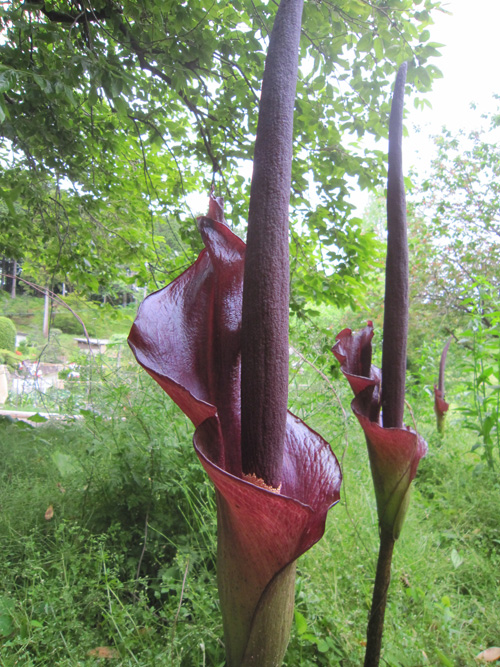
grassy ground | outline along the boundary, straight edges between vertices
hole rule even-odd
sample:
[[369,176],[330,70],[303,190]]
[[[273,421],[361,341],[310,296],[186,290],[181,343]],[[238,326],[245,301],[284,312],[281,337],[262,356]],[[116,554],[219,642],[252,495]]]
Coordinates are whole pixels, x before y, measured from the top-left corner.
[[[4,666],[96,665],[100,655],[111,658],[110,664],[193,667],[225,664],[215,578],[215,537],[214,496],[191,447],[192,427],[144,373],[124,363],[102,367],[103,383],[95,369],[91,392],[80,405],[82,419],[65,425],[42,424],[33,429],[18,423],[0,422],[0,665]],[[499,616],[500,608],[500,486],[496,473],[482,467],[478,455],[469,453],[474,442],[456,411],[450,414],[444,439],[436,435],[431,403],[421,391],[413,405],[419,428],[429,443],[429,455],[421,463],[406,524],[395,551],[384,641],[384,665],[392,667],[470,666],[481,649],[500,644]],[[365,630],[378,547],[376,514],[365,444],[353,416],[343,414],[329,386],[311,369],[292,374],[291,407],[329,440],[344,468],[342,501],[330,512],[325,538],[299,560],[296,593],[296,619],[286,660],[286,666],[335,665],[358,667],[362,664]],[[333,382],[346,411],[350,400],[347,389],[341,379]]]

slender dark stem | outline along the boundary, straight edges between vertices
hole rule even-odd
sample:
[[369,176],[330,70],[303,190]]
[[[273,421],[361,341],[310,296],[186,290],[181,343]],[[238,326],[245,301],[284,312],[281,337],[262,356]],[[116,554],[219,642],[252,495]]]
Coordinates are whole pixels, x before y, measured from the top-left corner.
[[367,630],[367,640],[365,656],[364,667],[378,667],[380,659],[385,612],[387,600],[387,596],[391,577],[391,568],[392,558],[395,540],[391,532],[382,529],[380,537],[380,544],[375,581],[373,592],[372,603]]
[[441,393],[441,397],[444,399],[445,392],[444,385],[444,375],[445,371],[447,354],[452,341],[452,337],[450,337],[444,347],[442,353],[440,361],[439,372],[438,385],[438,389]]
[[298,58],[303,0],[282,0],[276,16],[270,40],[263,82],[255,147],[245,265],[242,315],[241,410],[242,434],[242,465],[244,473],[255,475],[274,488],[280,486],[285,432],[288,389],[289,242],[288,212],[290,195],[293,136],[293,114],[298,66]]
[[403,423],[406,367],[406,351],[408,324],[409,277],[406,220],[406,201],[402,165],[402,137],[404,92],[407,66],[405,62],[399,69],[394,90],[389,127],[389,158],[387,196],[387,220],[388,234],[387,249],[382,367],[382,406],[384,427],[402,427]]

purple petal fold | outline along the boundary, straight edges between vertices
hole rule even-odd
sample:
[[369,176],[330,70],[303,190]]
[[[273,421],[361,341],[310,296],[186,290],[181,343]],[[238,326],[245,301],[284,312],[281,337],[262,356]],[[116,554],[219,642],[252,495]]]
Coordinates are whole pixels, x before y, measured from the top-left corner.
[[349,382],[355,396],[351,404],[352,409],[362,427],[366,438],[375,490],[380,524],[394,531],[395,538],[399,535],[407,505],[410,485],[416,474],[419,461],[427,453],[427,445],[423,438],[410,428],[383,428],[380,392],[381,378],[380,370],[371,364],[371,342],[373,335],[373,327],[370,321],[362,331],[353,334],[350,329],[345,329],[338,334],[336,343],[332,351],[341,364],[341,370]]
[[449,408],[449,404],[444,398],[444,392],[434,386],[434,411],[436,416],[437,424],[438,431],[443,432],[444,428],[444,424],[446,413]]
[[272,621],[266,617],[281,594],[293,600],[293,591],[285,594],[275,588],[279,577],[293,586],[293,580],[284,570],[323,535],[328,509],[339,500],[341,479],[340,467],[328,444],[316,433],[289,412],[287,418],[280,494],[257,486],[243,478],[241,460],[241,313],[245,244],[223,223],[222,202],[212,197],[208,217],[199,218],[198,223],[205,247],[194,264],[168,286],[148,296],[142,304],[129,336],[129,344],[138,361],[195,424],[194,446],[201,462],[216,487],[217,494],[219,538],[218,570],[229,664],[241,665],[245,651],[254,651],[261,638],[258,629]]
[[281,493],[276,493],[228,473],[213,461],[213,455],[217,448],[217,440],[220,436],[216,419],[208,419],[196,429],[194,440],[195,448],[202,464],[220,494],[226,501],[229,515],[244,551],[245,557],[263,587],[283,567],[300,556],[323,536],[327,510],[339,500],[341,477],[340,470],[328,444],[298,418],[288,413],[284,455],[284,472]]
[[[245,253],[245,243],[224,224],[221,201],[211,197],[209,212],[219,220],[206,217],[199,218],[198,223],[205,247],[194,264],[168,286],[148,296],[141,305],[129,336],[129,344],[138,361],[198,427],[210,417],[217,417],[210,428],[218,433],[203,450],[212,464],[238,478],[242,477],[240,451],[240,355],[242,288]],[[300,502],[315,507],[319,497],[324,496],[328,507],[332,505],[330,489],[336,488],[340,475],[337,462],[329,447],[317,434],[289,413],[286,432],[287,450],[283,463],[282,497],[292,492]],[[329,461],[332,469],[330,476],[316,466],[315,457],[325,462]],[[306,474],[309,469],[322,477],[313,485]]]
[[[198,219],[199,229],[206,247],[193,265],[165,288],[148,296],[141,305],[129,336],[129,344],[138,361],[169,395],[196,426],[209,417],[217,415],[221,430],[221,440],[217,463],[229,471],[239,475],[241,471],[241,459],[239,447],[234,444],[240,442],[240,356],[242,291],[245,245],[221,220],[223,212],[219,211],[220,220],[203,217]],[[211,199],[211,213],[217,213],[216,202]]]
[[[292,622],[294,574],[285,574],[293,565],[295,560],[323,536],[328,509],[339,500],[341,479],[340,468],[327,443],[299,419],[288,413],[284,451],[282,488],[279,494],[228,473],[214,462],[219,446],[220,432],[216,418],[207,419],[195,431],[194,444],[201,462],[216,488],[218,513],[218,577],[225,631],[226,650],[229,665],[247,665],[245,657],[250,652],[257,651],[268,634],[285,633],[281,641],[277,641],[273,652],[268,645],[265,651],[268,660],[270,654],[275,655],[276,664],[281,664],[281,659],[288,640],[288,631],[283,628]],[[282,597],[289,598],[289,604],[278,603],[278,614],[281,620],[275,618],[276,578],[284,575],[278,589]],[[257,660],[249,660],[248,664],[262,664]],[[261,627],[265,627],[269,630],[262,635]]]

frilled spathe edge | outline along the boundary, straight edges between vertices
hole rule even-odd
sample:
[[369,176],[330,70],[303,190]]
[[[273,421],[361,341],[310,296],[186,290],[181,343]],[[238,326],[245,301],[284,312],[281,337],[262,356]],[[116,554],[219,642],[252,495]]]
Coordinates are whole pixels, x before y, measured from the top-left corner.
[[353,334],[350,328],[343,329],[336,337],[337,342],[331,351],[340,363],[342,372],[348,381],[355,396],[360,396],[361,408],[362,413],[367,415],[371,421],[378,422],[380,415],[380,397],[381,375],[380,369],[371,363],[372,353],[373,324],[370,320],[365,328]]
[[371,342],[373,335],[373,327],[370,321],[362,331],[353,334],[350,329],[344,329],[337,337],[337,342],[332,351],[341,364],[341,370],[349,382],[355,397],[350,405],[362,428],[366,438],[375,490],[380,524],[393,532],[396,538],[399,534],[407,505],[409,488],[416,474],[419,462],[428,450],[425,440],[412,429],[407,427],[399,428],[384,428],[381,412],[381,371],[371,364]]
[[[241,295],[245,249],[245,244],[222,222],[206,217],[198,218],[198,225],[206,247],[192,265],[167,286],[148,295],[141,304],[127,340],[138,362],[174,400],[196,426],[217,411],[219,389],[212,375],[219,371],[231,374],[231,366],[239,366],[239,351],[241,320]],[[222,354],[218,363],[212,358],[218,351],[217,344],[222,337],[226,354]],[[221,310],[225,311],[219,322],[213,322]]]
[[217,419],[211,418],[202,423],[195,431],[194,446],[202,464],[223,500],[235,533],[235,538],[244,559],[249,575],[255,578],[255,585],[262,590],[278,572],[305,552],[323,536],[328,509],[337,503],[340,497],[341,474],[339,465],[327,442],[295,416],[288,412],[284,455],[283,478],[281,493],[277,494],[229,473],[219,466],[214,458],[220,446],[217,441],[220,436]]
[[198,224],[205,246],[194,264],[166,287],[148,296],[141,305],[129,336],[128,342],[138,362],[156,381],[197,427],[209,417],[217,416],[221,428],[220,449],[216,458],[218,464],[234,474],[241,473],[240,437],[241,319],[243,277],[245,250],[245,243],[232,232],[223,221],[221,201],[212,196],[208,212],[215,218],[203,217],[198,219]]

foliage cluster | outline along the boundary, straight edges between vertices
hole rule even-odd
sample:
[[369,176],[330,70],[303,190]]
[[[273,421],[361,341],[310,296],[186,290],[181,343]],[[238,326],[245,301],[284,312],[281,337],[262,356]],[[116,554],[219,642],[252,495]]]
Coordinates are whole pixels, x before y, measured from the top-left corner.
[[444,128],[440,136],[435,137],[435,156],[428,174],[422,177],[415,176],[415,185],[410,197],[412,216],[412,264],[413,298],[434,308],[437,316],[448,319],[451,325],[458,316],[471,314],[469,299],[477,292],[476,282],[482,279],[498,289],[499,281],[498,269],[500,254],[500,153],[499,132],[500,116],[498,108],[495,112],[481,116],[472,130],[452,133]]
[[[84,337],[84,330],[81,323],[75,315],[82,319],[89,336],[99,338],[108,338],[110,331],[117,334],[126,334],[130,328],[136,309],[136,304],[131,304],[127,307],[116,308],[109,304],[104,304],[98,301],[89,300],[75,293],[64,295],[64,301],[71,310],[57,303],[53,303],[51,307],[51,328],[72,337]],[[40,350],[48,341],[42,337],[42,327],[44,308],[44,299],[39,296],[24,295],[19,298],[11,299],[4,293],[0,292],[0,311],[15,323],[17,330],[28,336],[28,344]]]
[[0,349],[0,364],[4,364],[8,366],[9,369],[13,370],[18,367],[19,361],[19,357],[14,353],[10,350]]
[[0,316],[0,349],[5,350],[11,351],[15,351],[16,331],[15,325],[13,321],[6,317]]
[[[0,149],[0,254],[22,262],[24,275],[44,286],[64,282],[91,293],[111,294],[133,283],[141,285],[168,280],[194,258],[199,245],[188,193],[207,191],[213,179],[232,208],[228,219],[236,228],[246,221],[248,206],[247,160],[251,159],[265,52],[277,5],[263,0],[215,1],[208,7],[200,0],[187,2],[156,0],[114,2],[24,2],[16,0],[0,8],[0,113],[2,143]],[[401,1],[381,7],[357,0],[336,4],[327,1],[306,3],[301,44],[301,73],[297,91],[292,205],[297,255],[297,284],[320,278],[327,287],[317,291],[323,300],[349,301],[351,296],[339,276],[348,276],[354,284],[369,272],[373,235],[358,233],[360,225],[349,204],[350,178],[356,176],[362,189],[380,181],[385,169],[383,152],[362,147],[358,140],[366,133],[378,138],[386,135],[389,93],[394,71],[401,62],[410,61],[408,84],[421,96],[440,73],[431,61],[439,52],[428,31],[438,4],[435,0]],[[324,270],[334,264],[338,274]]]
[[[52,665],[96,664],[91,651],[104,646],[125,665],[224,665],[224,655],[216,590],[214,496],[191,447],[191,426],[144,374],[123,361],[119,371],[112,362],[93,368],[91,389],[78,409],[76,399],[61,406],[77,410],[76,421],[27,427],[21,423],[0,422],[1,475],[0,564],[1,579],[0,636],[3,664]],[[479,455],[469,452],[472,442],[454,410],[443,440],[435,434],[431,402],[421,393],[412,408],[420,415],[418,426],[431,444],[429,458],[422,462],[411,510],[394,563],[384,658],[390,667],[408,667],[418,664],[468,666],[479,651],[497,642],[498,592],[498,513],[500,509],[498,479],[486,469],[478,472]],[[329,439],[343,464],[345,484],[341,505],[329,520],[326,537],[299,561],[295,625],[285,664],[358,666],[362,660],[364,631],[377,545],[377,522],[365,445],[348,410],[349,394],[343,382],[336,382],[330,371],[331,358],[324,353],[326,340],[294,328],[295,346],[317,369],[296,354],[292,360],[291,408]],[[462,386],[452,381],[448,390],[455,396]]]
[[476,295],[463,300],[471,312],[469,325],[462,333],[461,344],[469,350],[464,359],[462,371],[465,379],[465,385],[471,399],[462,409],[465,425],[478,435],[474,448],[480,450],[484,460],[491,469],[500,463],[500,340],[497,333],[500,320],[500,305],[497,293],[497,288],[483,278],[473,285]]

